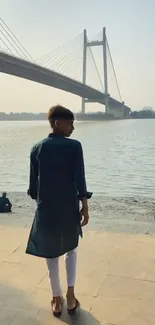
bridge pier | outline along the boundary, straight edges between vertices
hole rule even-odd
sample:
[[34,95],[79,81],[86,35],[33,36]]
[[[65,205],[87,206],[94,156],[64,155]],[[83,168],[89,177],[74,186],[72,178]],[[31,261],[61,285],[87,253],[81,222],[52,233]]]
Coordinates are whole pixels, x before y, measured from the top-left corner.
[[[108,113],[109,111],[108,104],[109,100],[108,87],[107,65],[107,47],[106,32],[106,28],[103,28],[103,39],[100,41],[95,41],[89,42],[87,38],[87,32],[85,28],[84,33],[83,52],[83,70],[82,81],[84,85],[86,85],[87,67],[87,47],[100,46],[102,46],[103,52],[103,63],[104,81],[104,86],[105,104],[105,112]],[[82,102],[81,113],[84,114],[85,114],[85,110],[86,98],[82,98]],[[90,98],[89,101],[90,102],[91,102]],[[91,101],[94,102],[94,100]]]
[[108,114],[109,112],[109,107],[108,107],[109,102],[108,85],[107,67],[107,46],[106,42],[107,44],[106,37],[106,29],[104,26],[103,31],[103,64],[104,72],[103,70],[104,74],[104,82],[105,98],[105,113]]
[[85,114],[85,107],[86,101],[85,103],[85,98],[82,98],[82,106],[81,113],[84,114]]
[[[83,49],[83,77],[82,81],[85,86],[86,83],[86,72],[87,56],[87,32],[85,28],[84,32],[84,36]],[[82,98],[82,111],[81,109],[82,114],[85,114],[85,98]]]

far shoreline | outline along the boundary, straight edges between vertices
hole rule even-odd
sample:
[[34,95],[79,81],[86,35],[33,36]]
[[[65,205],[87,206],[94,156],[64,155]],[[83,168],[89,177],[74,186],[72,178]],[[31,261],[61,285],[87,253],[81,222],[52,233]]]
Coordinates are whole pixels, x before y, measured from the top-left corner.
[[[75,118],[75,121],[80,122],[104,122],[115,121],[130,120],[128,121],[137,120],[154,120],[155,118],[155,117],[142,118],[142,117],[140,118],[122,118],[106,119],[87,119],[89,120],[85,119],[87,120],[82,119],[84,120],[79,120]],[[47,119],[39,119],[35,118],[37,119],[0,119],[0,122],[42,122],[40,121],[44,122],[47,122]]]
[[[155,111],[151,108],[148,107],[138,111],[130,111],[130,113],[129,114],[125,114],[118,116],[113,113],[113,114],[103,112],[105,111],[91,112],[82,113],[80,112],[74,112],[74,116],[75,120],[82,122],[89,121],[96,121],[94,122],[103,121],[111,121],[139,119],[155,119]],[[0,121],[46,121],[48,118],[48,114],[44,112],[6,112],[0,112]]]

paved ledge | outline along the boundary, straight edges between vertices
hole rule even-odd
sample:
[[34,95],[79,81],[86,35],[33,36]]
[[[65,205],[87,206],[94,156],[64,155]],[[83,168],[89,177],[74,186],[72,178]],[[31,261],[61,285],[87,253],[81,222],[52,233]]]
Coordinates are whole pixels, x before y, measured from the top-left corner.
[[[21,225],[19,227],[5,226],[0,225],[0,324],[5,325],[49,325],[62,324],[99,325],[148,325],[155,324],[155,239],[147,235],[138,235],[107,233],[93,231],[85,233],[85,238],[81,241],[79,249],[77,285],[76,288],[77,296],[81,303],[81,309],[74,319],[70,319],[65,312],[65,308],[61,319],[59,320],[53,318],[50,308],[50,303],[51,295],[49,287],[46,265],[43,259],[34,258],[25,254],[25,246],[27,241],[29,230]],[[65,272],[63,258],[61,258],[62,282],[63,288],[65,293]]]

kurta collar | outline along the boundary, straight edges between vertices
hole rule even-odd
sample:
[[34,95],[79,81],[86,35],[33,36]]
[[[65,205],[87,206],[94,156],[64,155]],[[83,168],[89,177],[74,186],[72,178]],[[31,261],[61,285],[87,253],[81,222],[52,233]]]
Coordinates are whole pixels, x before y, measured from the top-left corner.
[[52,137],[58,137],[61,138],[59,137],[64,138],[64,135],[60,134],[51,133],[47,136],[51,138]]

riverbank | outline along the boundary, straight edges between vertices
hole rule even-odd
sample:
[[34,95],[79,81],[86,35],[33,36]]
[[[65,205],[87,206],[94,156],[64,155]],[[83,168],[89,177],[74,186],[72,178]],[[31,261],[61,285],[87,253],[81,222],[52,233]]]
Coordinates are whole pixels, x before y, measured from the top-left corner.
[[[154,199],[138,197],[120,197],[96,196],[95,195],[89,200],[90,214],[90,221],[88,229],[91,230],[95,230],[126,233],[141,234],[146,234],[155,235],[155,201]],[[11,193],[11,191],[8,195],[13,205],[13,213],[10,215],[5,215],[7,216],[0,215],[0,223],[4,225],[24,225],[29,228],[33,220],[35,209],[35,202],[33,201],[24,193],[17,192]]]
[[[73,320],[69,319],[65,311],[65,306],[61,320],[55,320],[52,315],[50,307],[50,303],[51,295],[49,287],[47,270],[44,260],[32,257],[25,254],[25,248],[29,232],[25,224],[20,221],[25,219],[19,219],[19,223],[15,226],[9,217],[5,216],[8,221],[8,225],[3,226],[1,217],[0,225],[0,324],[7,325],[47,325],[63,324],[96,325],[107,325],[111,324],[124,325],[147,325],[154,324],[155,318],[154,303],[155,305],[155,280],[154,263],[155,239],[148,235],[136,235],[106,232],[100,231],[87,231],[79,247],[78,267],[77,284],[76,288],[77,296],[81,303],[81,310]],[[61,270],[63,290],[65,291],[65,275],[64,264]],[[19,216],[14,215],[16,221]],[[60,263],[63,264],[63,258]]]

